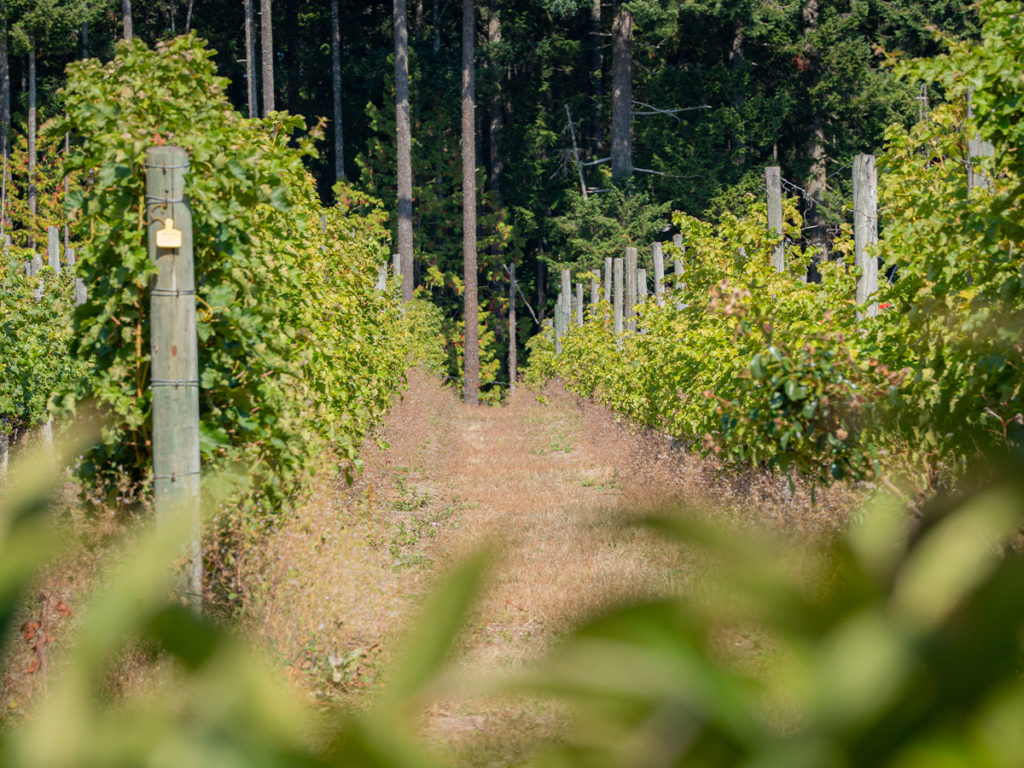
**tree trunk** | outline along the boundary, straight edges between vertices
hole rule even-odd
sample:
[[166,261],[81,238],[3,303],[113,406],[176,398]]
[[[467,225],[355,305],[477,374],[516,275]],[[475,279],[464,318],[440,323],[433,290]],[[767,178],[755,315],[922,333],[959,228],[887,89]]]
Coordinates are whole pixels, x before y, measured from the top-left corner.
[[81,29],[81,50],[82,58],[84,59],[89,57],[89,31],[88,20],[82,22]]
[[[741,19],[736,18],[732,26],[732,40],[728,57],[729,67],[734,79],[731,96],[731,104],[739,113],[745,102],[745,91],[743,86],[741,70],[745,61],[743,47],[745,39],[745,30]],[[736,165],[743,165],[746,161],[746,145],[745,136],[733,134],[734,140],[732,162]]]
[[121,0],[123,25],[123,39],[131,41],[133,38],[131,0]]
[[396,115],[398,250],[401,260],[403,280],[403,301],[409,301],[413,298],[414,262],[413,245],[412,200],[411,138],[410,119],[408,56],[408,25],[406,0],[394,0],[395,87]]
[[[502,96],[502,76],[499,65],[492,63],[494,74],[489,109],[489,132],[488,136],[490,189],[493,194],[495,205],[500,208],[502,204],[501,187],[501,178],[503,170],[503,163],[501,153],[501,134],[503,123]],[[502,41],[501,19],[494,0],[489,0],[488,42],[492,49]]]
[[433,27],[432,50],[436,55],[440,51],[441,45],[441,26],[439,0],[433,0],[432,14],[433,20]]
[[265,116],[275,110],[274,91],[274,62],[271,0],[260,0],[261,30],[261,48],[263,115]]
[[595,158],[600,156],[602,141],[601,141],[603,129],[601,104],[602,88],[602,70],[603,66],[601,28],[601,0],[593,0],[591,10],[591,30],[592,44],[591,48],[590,77],[591,94],[593,105],[590,144],[590,151]]
[[475,37],[475,17],[474,0],[463,0],[462,29],[462,96],[461,119],[463,223],[464,293],[465,346],[464,355],[464,403],[477,405],[479,401],[479,352],[478,327],[476,228],[477,224],[476,200],[475,95],[474,59]]
[[258,114],[258,108],[255,39],[255,26],[253,6],[253,0],[245,0],[244,4],[245,22],[245,46],[248,114],[250,118],[256,118]]
[[37,194],[35,173],[37,157],[36,136],[37,126],[36,91],[36,54],[34,42],[31,42],[28,57],[28,114],[27,118],[28,168],[27,198],[29,213],[28,248],[35,247],[34,233],[36,225],[37,201]]
[[0,31],[0,152],[9,157],[9,139],[11,119],[11,92],[10,75],[7,42],[8,42],[6,24],[4,29]]
[[169,0],[169,23],[170,31],[172,36],[176,36],[176,0]]
[[[827,182],[825,140],[821,113],[815,110],[811,118],[811,135],[807,144],[807,154],[810,161],[809,177],[806,181],[806,203],[805,228],[809,234],[808,239],[818,250],[815,262],[828,259],[828,242],[826,224],[820,210],[820,206]],[[817,31],[819,22],[819,7],[818,0],[808,0],[801,13],[805,27],[804,33],[805,37],[812,35]],[[808,57],[812,60],[815,58],[813,50],[807,50]],[[816,272],[812,266],[812,275]]]
[[341,90],[341,49],[338,0],[331,0],[331,24],[332,82],[333,110],[334,145],[335,182],[339,182],[345,180],[343,141],[342,105]]
[[631,12],[621,4],[617,9],[613,24],[612,121],[611,131],[612,135],[611,161],[613,178],[618,179],[628,178],[633,172],[631,153],[632,93],[631,85],[632,67],[631,51],[633,18]]

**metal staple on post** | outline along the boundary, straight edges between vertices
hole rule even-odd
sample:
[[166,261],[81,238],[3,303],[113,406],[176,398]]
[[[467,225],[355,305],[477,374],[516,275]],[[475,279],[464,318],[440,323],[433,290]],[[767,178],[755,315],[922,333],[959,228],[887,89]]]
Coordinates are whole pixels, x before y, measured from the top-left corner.
[[[179,597],[196,610],[200,609],[202,590],[202,555],[200,541],[200,482],[198,349],[191,213],[184,196],[184,176],[189,166],[187,150],[167,145],[148,148],[146,155],[146,200],[149,217],[148,252],[158,268],[151,282],[151,383],[152,393],[154,502],[158,525],[166,525],[171,519],[185,516],[189,531],[185,571],[178,585]],[[158,246],[157,232],[168,229],[177,230],[180,241],[176,246]]]

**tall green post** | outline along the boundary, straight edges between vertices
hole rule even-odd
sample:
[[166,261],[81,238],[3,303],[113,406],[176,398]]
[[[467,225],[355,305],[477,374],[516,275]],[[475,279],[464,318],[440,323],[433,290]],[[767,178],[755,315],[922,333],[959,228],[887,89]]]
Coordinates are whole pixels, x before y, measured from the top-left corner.
[[201,607],[202,583],[202,557],[200,541],[200,475],[198,370],[195,285],[191,215],[184,192],[184,181],[190,158],[185,149],[171,146],[150,147],[146,154],[146,199],[149,216],[148,253],[158,267],[151,284],[151,366],[154,492],[156,518],[159,525],[181,516],[187,516],[190,531],[183,572],[177,584],[180,599],[197,610]]

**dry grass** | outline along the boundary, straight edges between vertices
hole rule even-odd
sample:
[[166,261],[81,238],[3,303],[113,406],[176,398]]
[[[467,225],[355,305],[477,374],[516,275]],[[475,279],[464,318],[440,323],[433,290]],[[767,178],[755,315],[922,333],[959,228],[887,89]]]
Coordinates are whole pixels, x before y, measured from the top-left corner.
[[[637,523],[656,510],[686,508],[756,528],[775,528],[818,539],[836,532],[857,494],[836,488],[811,503],[806,488],[790,495],[781,479],[752,471],[726,480],[714,463],[672,447],[664,438],[628,428],[605,409],[579,399],[553,384],[540,394],[521,387],[503,407],[467,408],[425,374],[414,373],[406,398],[395,406],[380,437],[389,449],[367,448],[364,474],[351,490],[333,478],[323,478],[308,503],[249,560],[247,580],[259,586],[248,608],[248,629],[286,665],[292,678],[312,695],[359,703],[387,666],[388,653],[439,569],[447,561],[486,545],[495,553],[490,582],[463,635],[456,664],[468,674],[512,671],[544,653],[566,630],[616,602],[684,592],[698,599],[711,599],[715,588],[701,582],[701,562]],[[567,713],[543,701],[502,697],[485,701],[454,696],[433,706],[424,729],[429,738],[454,750],[457,762],[469,765],[506,764],[527,754],[541,740],[559,736]],[[740,631],[722,640],[753,658],[764,652],[762,639]],[[332,662],[358,657],[339,670]]]
[[[715,598],[698,556],[670,544],[639,523],[656,510],[685,509],[760,529],[776,529],[818,539],[836,532],[858,495],[842,487],[820,495],[812,506],[806,488],[789,495],[781,479],[752,471],[727,479],[714,463],[673,447],[662,437],[627,427],[606,410],[551,385],[542,394],[522,387],[501,407],[468,408],[430,376],[414,370],[406,396],[391,409],[385,429],[364,450],[365,471],[350,488],[334,466],[317,473],[311,493],[278,528],[244,549],[237,574],[244,586],[240,630],[266,652],[298,689],[316,700],[362,706],[388,672],[390,653],[439,572],[452,560],[486,545],[495,553],[490,582],[462,636],[455,664],[468,674],[514,671],[540,655],[573,626],[614,603],[682,592],[697,600]],[[541,742],[563,734],[569,715],[555,704],[509,695],[483,700],[456,694],[433,705],[423,726],[429,740],[451,751],[453,762],[464,765],[502,765],[522,759]],[[44,578],[40,588],[49,600],[77,605],[106,555],[103,547],[82,547]],[[15,642],[0,689],[7,721],[25,711],[40,684],[28,671],[33,655]],[[153,659],[130,652],[113,670],[109,688],[115,696],[142,685]],[[738,629],[722,639],[734,651],[756,665],[766,652],[764,639]],[[40,606],[29,601],[26,617]]]

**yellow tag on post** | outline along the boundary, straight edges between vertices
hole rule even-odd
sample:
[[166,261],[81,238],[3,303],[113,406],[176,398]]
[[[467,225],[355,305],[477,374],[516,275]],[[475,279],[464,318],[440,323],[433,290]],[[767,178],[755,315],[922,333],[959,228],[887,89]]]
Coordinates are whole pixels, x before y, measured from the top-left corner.
[[171,217],[164,220],[164,228],[156,232],[156,244],[157,248],[174,249],[180,248],[182,244],[182,234],[180,230],[174,228],[174,221]]

